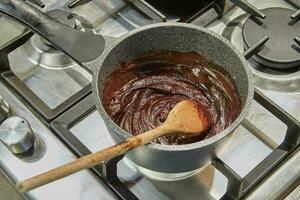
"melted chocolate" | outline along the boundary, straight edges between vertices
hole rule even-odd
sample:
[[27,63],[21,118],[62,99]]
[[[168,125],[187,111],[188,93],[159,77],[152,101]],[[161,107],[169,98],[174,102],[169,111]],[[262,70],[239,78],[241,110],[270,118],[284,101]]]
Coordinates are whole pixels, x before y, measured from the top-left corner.
[[133,60],[122,62],[119,68],[112,73],[107,79],[103,92],[102,102],[106,111],[116,124],[128,132],[136,135],[161,125],[165,120],[170,110],[178,103],[183,100],[192,100],[205,111],[206,116],[209,120],[210,128],[204,133],[194,137],[185,137],[174,135],[170,135],[158,138],[153,142],[164,144],[181,144],[192,143],[212,136],[220,132],[230,125],[238,115],[240,111],[240,102],[232,82],[227,72],[226,72],[199,54],[194,52],[183,53],[172,51],[166,51],[162,52],[149,54]]

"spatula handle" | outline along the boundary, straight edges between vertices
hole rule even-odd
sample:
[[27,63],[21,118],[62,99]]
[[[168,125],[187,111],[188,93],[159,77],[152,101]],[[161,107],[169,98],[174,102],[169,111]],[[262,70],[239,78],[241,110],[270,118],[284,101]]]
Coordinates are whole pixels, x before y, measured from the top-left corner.
[[161,127],[157,128],[149,131],[134,137],[130,137],[123,142],[115,145],[111,147],[105,149],[85,156],[64,165],[51,170],[18,183],[17,187],[22,193],[27,191],[46,184],[67,176],[77,172],[84,169],[90,168],[98,164],[102,161],[111,159],[125,153],[129,150],[140,145],[148,143],[152,140],[162,135],[169,133],[170,131]]

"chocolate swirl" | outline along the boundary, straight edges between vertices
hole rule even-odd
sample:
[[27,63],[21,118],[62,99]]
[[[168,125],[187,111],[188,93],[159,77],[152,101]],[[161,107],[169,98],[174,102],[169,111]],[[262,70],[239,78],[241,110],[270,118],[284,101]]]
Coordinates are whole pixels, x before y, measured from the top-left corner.
[[166,51],[162,52],[149,54],[139,58],[121,63],[119,68],[112,73],[107,79],[103,92],[102,102],[105,109],[108,114],[121,128],[134,135],[139,134],[163,124],[170,110],[179,102],[183,100],[193,100],[205,113],[207,118],[209,119],[210,129],[201,135],[193,137],[184,137],[173,135],[166,136],[158,138],[153,142],[164,144],[183,144],[195,142],[212,136],[222,131],[232,123],[240,112],[240,102],[234,86],[227,72],[226,72],[199,54],[194,52],[183,53],[171,51]]

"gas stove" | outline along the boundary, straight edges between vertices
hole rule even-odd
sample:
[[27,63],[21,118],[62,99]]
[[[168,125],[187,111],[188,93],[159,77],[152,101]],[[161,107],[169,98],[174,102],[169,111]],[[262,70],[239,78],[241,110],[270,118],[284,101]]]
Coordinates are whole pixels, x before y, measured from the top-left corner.
[[[192,1],[187,4],[183,1],[178,2],[177,6],[168,1],[142,0],[131,1],[113,0],[109,1],[95,0],[60,0],[30,0],[29,3],[45,12],[58,9],[68,11],[73,15],[64,22],[81,30],[90,30],[97,34],[112,37],[118,37],[138,27],[153,23],[169,21],[178,21],[203,26],[223,36],[233,43],[249,60],[256,88],[253,104],[246,118],[233,134],[229,144],[224,150],[219,160],[192,173],[182,174],[158,174],[148,173],[146,178],[129,160],[122,156],[100,164],[90,170],[83,171],[33,190],[25,194],[28,199],[211,199],[277,199],[281,198],[296,199],[300,198],[300,153],[299,149],[300,139],[300,73],[299,69],[300,47],[292,31],[299,33],[300,2],[296,0],[272,0],[226,1],[225,5],[217,1]],[[12,136],[0,137],[0,167],[14,183],[75,159],[76,157],[100,150],[113,144],[103,121],[97,111],[91,93],[92,69],[83,69],[71,59],[26,29],[0,16],[0,21],[6,29],[4,41],[0,43],[1,80],[0,84],[1,122],[0,131],[11,130]],[[274,32],[265,31],[264,26],[272,27],[269,16],[283,14],[286,21],[279,17],[283,26],[290,23],[288,27],[292,29],[285,38],[280,29]],[[284,45],[275,53],[267,51],[274,48],[276,40],[284,41],[293,46],[287,56],[281,55],[287,52]],[[279,62],[268,62],[270,57]],[[52,12],[53,17],[62,18]],[[13,33],[8,37],[7,32]]]

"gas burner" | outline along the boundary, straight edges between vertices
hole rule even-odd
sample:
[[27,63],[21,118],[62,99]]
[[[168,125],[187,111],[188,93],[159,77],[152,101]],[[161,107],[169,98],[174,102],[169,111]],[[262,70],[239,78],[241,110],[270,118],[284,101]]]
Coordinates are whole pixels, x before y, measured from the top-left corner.
[[74,61],[60,51],[56,49],[46,41],[40,37],[36,35],[34,35],[29,41],[25,43],[22,47],[24,54],[26,51],[26,55],[34,65],[50,69],[60,69],[74,66]]
[[[60,69],[65,68],[74,67],[75,62],[65,54],[55,48],[53,45],[43,38],[35,34],[32,38],[25,43],[21,48],[24,55],[26,57],[35,65],[46,68],[51,69]],[[56,19],[62,23],[74,29],[85,31],[91,30],[92,26],[88,22],[78,15],[69,13],[69,12],[63,10],[58,9],[54,10],[51,10],[47,12],[48,15]]]
[[[254,80],[255,86],[266,91],[273,91],[292,94],[299,92],[300,76],[300,67],[296,67],[287,69],[266,67],[252,58],[249,60],[251,67],[251,69],[254,75]],[[240,12],[242,13],[238,13],[227,22],[222,30],[222,35],[226,38],[232,43],[243,53],[247,47],[244,42],[243,35],[243,31],[244,23],[248,20],[250,20],[247,14]],[[285,2],[278,1],[282,3],[281,7],[286,8],[283,10],[292,10],[292,7],[287,5],[283,4]],[[293,43],[295,48],[297,44],[293,38],[290,42],[292,47]],[[221,31],[218,29],[213,29],[219,27],[217,26],[215,27],[210,27],[210,29],[217,31]],[[265,34],[262,34],[262,37],[256,40],[258,41],[264,38]],[[271,38],[264,44],[267,45],[271,42]],[[300,54],[295,50],[296,53],[298,53],[298,59]],[[293,10],[292,13],[296,13]],[[251,19],[255,19],[252,16]],[[262,9],[261,11],[265,13]],[[257,28],[259,26],[256,24]],[[293,27],[296,25],[294,23]]]
[[243,27],[243,34],[244,44],[247,49],[252,46],[258,41],[265,36],[269,36],[269,40],[264,47],[257,55],[253,56],[253,60],[267,67],[279,69],[284,69],[296,67],[300,66],[300,48],[296,44],[294,40],[299,35],[300,31],[300,23],[294,22],[291,20],[291,16],[296,12],[290,9],[282,8],[268,8],[261,11],[268,16],[264,19],[258,19],[254,17],[249,17],[246,21]]
[[[39,36],[35,34],[28,42],[26,42],[22,48],[24,48],[24,51],[33,63],[42,67],[53,69],[60,69],[62,68],[71,66],[74,62],[67,56],[65,54],[58,50],[54,47],[46,40]],[[74,28],[76,27],[75,20],[76,19],[71,16],[71,14],[63,10],[55,9],[57,10],[52,10],[47,12],[48,15],[58,20],[68,26]]]

